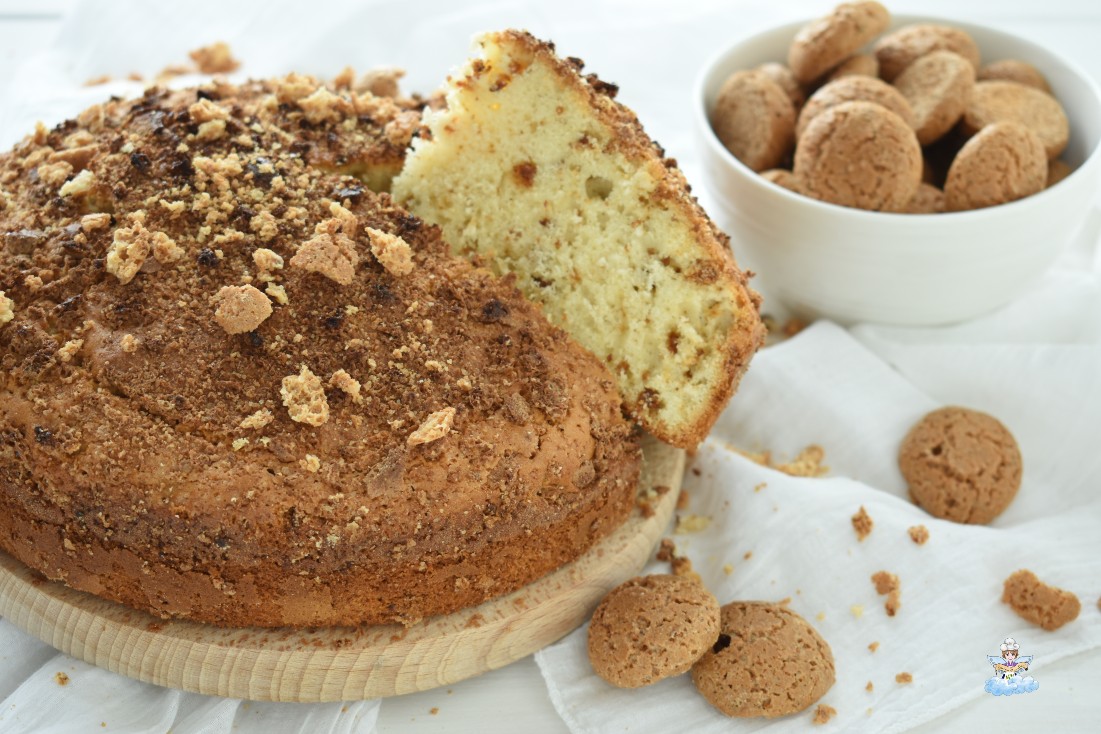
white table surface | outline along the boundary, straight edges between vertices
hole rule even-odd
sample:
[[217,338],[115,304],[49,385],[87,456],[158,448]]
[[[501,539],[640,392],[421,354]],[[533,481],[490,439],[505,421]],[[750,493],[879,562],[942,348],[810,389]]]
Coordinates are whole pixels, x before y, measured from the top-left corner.
[[[569,731],[553,709],[537,667],[530,657],[506,667],[449,687],[387,700],[382,707],[377,726],[378,732],[523,732],[527,734],[558,734]],[[1019,696],[1007,707],[1006,702],[986,695],[948,715],[912,731],[928,734],[936,732],[974,732],[1009,727],[1067,733],[1101,731],[1101,702],[1097,697],[1101,684],[1101,662],[1090,655],[1079,655],[1045,667],[1045,681],[1054,677],[1079,684],[1046,687],[1043,696]],[[888,7],[897,11],[936,14],[989,23],[1059,50],[1101,83],[1101,3],[1084,0],[990,0],[963,3],[946,0],[928,0],[924,2],[887,2]],[[0,0],[0,79],[8,78],[21,57],[52,36],[67,5],[66,0]],[[832,2],[807,3],[792,1],[791,19],[826,10]],[[712,0],[695,0],[708,6]],[[691,124],[686,110],[685,127]]]

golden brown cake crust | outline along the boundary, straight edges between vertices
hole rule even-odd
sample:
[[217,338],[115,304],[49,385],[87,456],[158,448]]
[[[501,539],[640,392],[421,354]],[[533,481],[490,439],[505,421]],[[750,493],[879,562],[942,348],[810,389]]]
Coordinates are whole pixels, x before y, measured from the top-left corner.
[[[98,106],[48,132],[42,128],[0,158],[0,289],[12,299],[14,318],[0,327],[0,547],[49,577],[154,614],[232,626],[339,625],[411,620],[458,609],[513,590],[575,558],[625,519],[634,503],[640,453],[607,370],[545,319],[510,283],[451,255],[437,232],[342,170],[370,179],[400,160],[419,119],[415,104],[325,89],[306,77],[236,86],[222,84]],[[223,286],[251,285],[271,298],[272,312],[252,331],[233,335],[219,324],[215,297]],[[314,255],[294,263],[308,243]]]

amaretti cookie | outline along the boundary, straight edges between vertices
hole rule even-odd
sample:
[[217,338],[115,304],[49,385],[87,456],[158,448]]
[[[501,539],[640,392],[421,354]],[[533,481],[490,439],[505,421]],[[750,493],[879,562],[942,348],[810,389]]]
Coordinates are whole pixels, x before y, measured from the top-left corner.
[[718,600],[695,579],[673,575],[650,575],[631,579],[612,590],[602,601],[593,614],[588,633],[588,655],[594,671],[607,682],[622,688],[635,688],[651,684],[668,677],[685,673],[713,644],[720,634],[720,610]]
[[811,121],[823,111],[844,102],[853,101],[864,101],[879,104],[899,116],[910,127],[914,126],[914,113],[909,102],[898,89],[878,79],[861,75],[850,75],[828,83],[816,90],[807,101],[799,115],[796,125],[796,136],[800,138]]
[[737,158],[754,171],[758,172],[776,167],[794,146],[796,113],[790,95],[767,74],[761,71],[741,71],[732,75],[721,87],[711,115],[712,126],[723,145]]
[[1010,606],[1020,617],[1049,631],[1053,631],[1076,619],[1081,609],[1081,603],[1075,594],[1044,583],[1031,570],[1021,569],[1010,575],[1003,584],[1002,601]]
[[1005,121],[986,126],[960,149],[949,168],[944,190],[947,211],[960,211],[993,206],[1017,200],[1038,192],[1045,187],[1048,176],[1047,155],[1042,141],[1031,129],[1017,122]]
[[788,64],[796,78],[801,84],[809,84],[845,60],[886,29],[890,19],[889,13],[883,5],[873,0],[840,4],[828,15],[812,22],[797,33],[789,49]]
[[901,211],[911,201],[921,179],[922,163],[921,148],[911,127],[901,118],[880,105],[863,101],[843,102],[824,111],[812,120],[802,135],[796,152],[794,172],[803,193],[831,203],[879,211]]
[[1030,86],[1050,94],[1052,90],[1047,80],[1041,72],[1032,65],[1024,61],[1009,59],[1005,59],[984,65],[979,71],[977,77],[978,81],[989,81],[996,80],[1011,81]]
[[992,123],[1009,121],[1017,122],[1029,128],[1041,139],[1048,159],[1056,158],[1065,148],[1069,139],[1069,124],[1063,108],[1054,97],[1033,87],[1011,81],[994,80],[976,83],[963,115],[961,126],[966,134],[975,134]]
[[980,52],[976,43],[966,31],[953,27],[934,24],[916,24],[901,28],[879,39],[874,46],[874,53],[879,63],[879,72],[882,79],[891,82],[918,58],[937,50],[947,50],[958,54],[969,61],[977,72],[980,65]]
[[953,406],[936,410],[923,417],[910,431],[901,444],[899,455],[899,467],[915,502],[936,517],[963,523],[982,524],[990,522],[1004,510],[1016,495],[1021,483],[1022,463],[1020,451],[1011,433],[996,419],[979,411]]
[[692,668],[692,678],[697,689],[714,707],[727,716],[776,718],[805,710],[821,698],[833,685],[835,678],[833,655],[829,645],[802,617],[784,606],[765,602],[730,602],[722,608],[720,637]]
[[903,213],[920,214],[926,214],[941,213],[946,211],[945,197],[944,192],[932,185],[923,181],[919,186],[916,193],[904,209]]
[[856,75],[877,78],[879,73],[878,61],[873,54],[855,54],[844,61],[832,70],[827,78],[827,82],[836,80],[846,76]]
[[965,58],[951,51],[940,50],[921,56],[907,67],[894,81],[894,86],[908,102],[913,112],[913,124],[919,143],[924,146],[934,143],[950,130],[960,119],[970,98],[975,81],[975,71],[973,65]]
[[797,113],[806,100],[806,92],[788,67],[778,62],[768,62],[757,66],[756,70],[766,75],[786,92]]

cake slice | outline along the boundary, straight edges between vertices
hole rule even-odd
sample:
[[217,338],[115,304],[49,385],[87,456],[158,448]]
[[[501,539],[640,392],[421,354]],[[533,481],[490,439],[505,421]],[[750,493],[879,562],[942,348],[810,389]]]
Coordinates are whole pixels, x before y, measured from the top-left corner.
[[617,88],[590,75],[581,76],[582,61],[556,57],[553,46],[524,32],[509,30],[480,37],[481,54],[449,81],[446,110],[425,113],[429,133],[417,140],[392,188],[395,198],[417,215],[441,226],[446,239],[460,252],[480,254],[499,274],[513,274],[523,294],[541,304],[547,317],[578,340],[611,368],[627,409],[640,424],[658,438],[681,447],[695,447],[708,432],[763,338],[758,299],[734,261],[727,237],[716,228],[695,201],[680,170],[646,134],[632,111],[613,100]]

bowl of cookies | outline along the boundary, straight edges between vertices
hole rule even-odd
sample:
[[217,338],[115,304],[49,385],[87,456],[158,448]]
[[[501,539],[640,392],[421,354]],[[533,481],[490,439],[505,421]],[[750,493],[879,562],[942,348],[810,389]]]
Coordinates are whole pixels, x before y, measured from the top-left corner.
[[1101,166],[1101,95],[1096,84],[1072,62],[1024,38],[974,23],[912,15],[892,16],[878,1],[842,4],[822,18],[788,24],[741,40],[714,57],[697,78],[694,104],[695,132],[716,220],[733,238],[741,261],[760,274],[762,289],[800,317],[832,319],[845,324],[866,321],[903,325],[931,325],[957,322],[989,312],[1028,291],[1087,222]]

